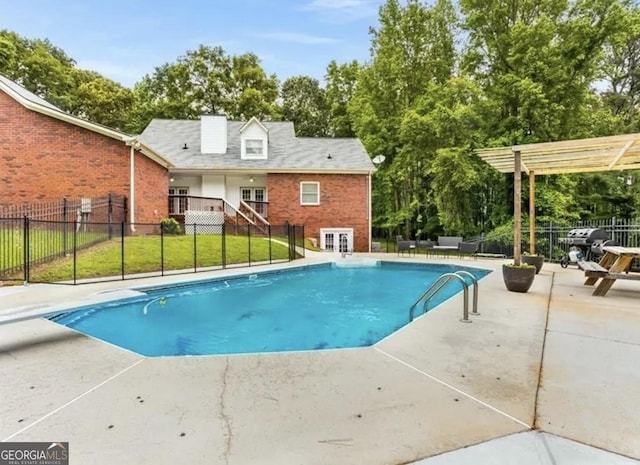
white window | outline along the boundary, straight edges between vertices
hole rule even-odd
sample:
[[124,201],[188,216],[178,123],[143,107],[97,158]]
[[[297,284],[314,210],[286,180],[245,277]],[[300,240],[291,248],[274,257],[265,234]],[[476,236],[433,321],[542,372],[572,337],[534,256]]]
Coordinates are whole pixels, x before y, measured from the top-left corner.
[[246,158],[263,158],[264,154],[264,140],[260,139],[245,139],[245,154]]
[[319,182],[300,182],[300,199],[301,205],[319,205],[320,201]]
[[189,191],[189,187],[170,187],[169,190],[169,215],[183,215],[187,207]]

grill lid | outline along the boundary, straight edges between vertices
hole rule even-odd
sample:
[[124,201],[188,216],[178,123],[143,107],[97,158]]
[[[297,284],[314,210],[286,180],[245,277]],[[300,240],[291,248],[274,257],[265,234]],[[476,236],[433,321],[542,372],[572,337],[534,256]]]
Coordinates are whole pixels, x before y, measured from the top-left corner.
[[575,244],[590,244],[595,241],[599,240],[603,241],[608,239],[608,235],[604,229],[600,228],[577,228],[569,231],[567,237],[569,241]]

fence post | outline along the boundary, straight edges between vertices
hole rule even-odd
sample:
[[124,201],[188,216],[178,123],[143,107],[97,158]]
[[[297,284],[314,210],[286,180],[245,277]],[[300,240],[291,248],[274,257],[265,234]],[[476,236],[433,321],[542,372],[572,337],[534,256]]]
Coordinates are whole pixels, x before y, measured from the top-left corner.
[[63,199],[63,247],[64,255],[67,256],[68,246],[68,225],[67,221],[68,209],[68,200],[65,196]]
[[305,234],[304,231],[305,227],[304,224],[300,227],[302,228],[301,231],[302,249],[302,257],[305,258],[306,256],[305,238]]
[[73,280],[75,286],[77,283],[77,234],[79,226],[77,218],[74,221],[74,226],[72,239],[73,255]]
[[197,235],[196,231],[197,225],[196,223],[193,223],[193,254],[194,272],[197,272],[197,241],[196,239]]
[[121,229],[120,233],[121,237],[121,272],[122,280],[126,279],[125,278],[125,252],[124,247],[125,227],[125,223],[123,220],[121,223]]
[[161,257],[161,276],[164,276],[164,230],[163,225],[164,224],[160,223],[160,237]]
[[611,226],[612,235],[611,239],[615,241],[616,239],[615,235],[616,229],[616,217],[614,216],[612,217]]
[[553,260],[553,223],[551,220],[549,223],[549,240],[548,238],[549,244],[549,260]]
[[289,246],[288,249],[289,261],[293,261],[292,250],[292,237],[295,237],[295,224],[293,225],[289,225],[288,234],[288,242]]
[[222,254],[222,268],[225,269],[226,267],[226,222],[223,222],[222,227],[221,225],[222,239],[222,248],[221,246]]
[[24,274],[24,284],[26,285],[29,281],[29,218],[25,214],[23,225],[23,252]]
[[112,232],[113,210],[113,202],[112,193],[109,193],[108,196],[108,239],[111,240],[112,238]]
[[269,262],[271,265],[272,261],[272,239],[271,228],[271,224],[268,224],[267,229],[268,229],[269,247]]
[[251,224],[248,224],[247,227],[247,235],[248,243],[247,241],[248,253],[248,265],[251,266]]

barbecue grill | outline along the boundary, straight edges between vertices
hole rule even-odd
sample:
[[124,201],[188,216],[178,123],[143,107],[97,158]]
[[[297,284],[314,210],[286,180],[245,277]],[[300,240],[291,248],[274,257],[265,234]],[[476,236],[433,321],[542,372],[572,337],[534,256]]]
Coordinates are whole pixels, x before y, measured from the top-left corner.
[[566,238],[561,238],[561,242],[569,245],[573,255],[571,252],[561,260],[561,264],[564,268],[571,262],[575,263],[578,260],[574,257],[580,257],[585,260],[590,261],[597,259],[603,255],[605,246],[618,245],[615,241],[609,239],[608,235],[604,229],[598,228],[577,228],[569,231]]

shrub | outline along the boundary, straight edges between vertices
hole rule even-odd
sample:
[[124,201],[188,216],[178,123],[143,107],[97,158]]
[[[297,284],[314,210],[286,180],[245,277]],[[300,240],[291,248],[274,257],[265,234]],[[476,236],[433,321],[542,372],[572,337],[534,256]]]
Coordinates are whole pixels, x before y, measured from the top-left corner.
[[166,218],[161,221],[161,226],[163,234],[174,234],[174,235],[182,233],[182,229],[178,221],[173,218]]

